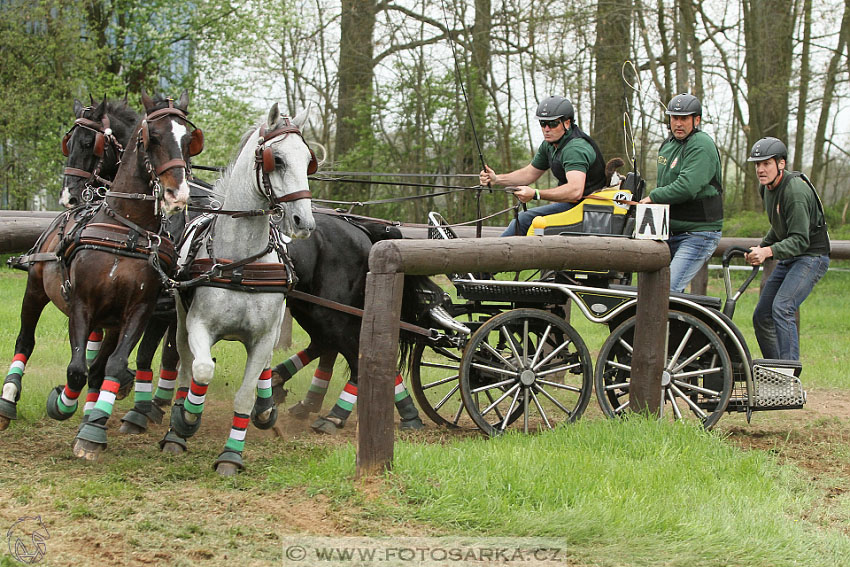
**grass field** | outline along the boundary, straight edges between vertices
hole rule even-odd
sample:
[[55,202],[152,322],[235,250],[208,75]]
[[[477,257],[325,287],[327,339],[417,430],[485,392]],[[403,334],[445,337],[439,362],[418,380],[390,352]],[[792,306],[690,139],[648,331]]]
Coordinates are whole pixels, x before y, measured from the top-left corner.
[[[160,454],[154,441],[163,435],[164,425],[143,437],[121,437],[110,421],[109,450],[97,465],[80,462],[69,451],[79,418],[57,423],[45,418],[44,401],[49,388],[63,382],[68,356],[66,319],[50,305],[36,334],[38,345],[28,364],[18,421],[0,435],[0,532],[24,517],[40,515],[49,531],[43,565],[281,565],[284,540],[294,534],[398,537],[464,535],[471,538],[529,536],[554,538],[565,551],[564,566],[842,566],[850,564],[850,369],[847,334],[850,311],[845,302],[850,272],[829,272],[802,308],[803,382],[830,409],[818,412],[813,403],[800,411],[757,415],[749,426],[740,415],[724,417],[715,432],[639,418],[620,421],[602,420],[593,399],[585,419],[543,435],[508,435],[492,440],[433,427],[398,438],[393,471],[380,479],[354,480],[356,425],[350,425],[338,437],[316,437],[301,423],[282,415],[281,437],[250,428],[245,453],[246,473],[222,480],[210,469],[229,429],[230,401],[245,357],[240,345],[225,342],[216,347],[217,369],[205,422],[187,454],[178,458]],[[11,360],[25,273],[0,269],[0,339],[7,362]],[[575,311],[572,320],[595,354],[607,334],[601,326],[587,324]],[[757,295],[753,289],[739,302],[736,320],[756,352],[749,317]],[[296,327],[293,348],[275,355],[275,363],[306,344],[306,336]],[[305,392],[314,363],[294,383],[293,400]],[[4,547],[0,567],[19,564]],[[337,377],[325,406],[329,407],[342,382]],[[720,295],[720,280],[712,277],[709,294]],[[115,407],[118,417],[132,405],[125,399]],[[335,375],[346,375],[341,362]]]

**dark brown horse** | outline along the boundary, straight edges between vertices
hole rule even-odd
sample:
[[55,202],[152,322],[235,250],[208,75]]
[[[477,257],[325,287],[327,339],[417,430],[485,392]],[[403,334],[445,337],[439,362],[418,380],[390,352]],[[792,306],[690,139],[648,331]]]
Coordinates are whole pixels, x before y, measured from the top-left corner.
[[68,417],[76,411],[78,397],[87,379],[86,340],[91,330],[98,327],[110,329],[104,350],[112,353],[104,363],[105,378],[94,408],[78,434],[74,449],[75,456],[93,460],[106,446],[105,424],[110,414],[121,377],[127,374],[127,358],[138,340],[153,309],[161,287],[161,270],[168,270],[173,259],[173,245],[159,235],[162,214],[182,210],[188,198],[187,160],[203,148],[203,136],[187,119],[188,95],[184,92],[179,101],[160,97],[152,98],[143,93],[142,100],[146,116],[137,126],[112,186],[102,203],[79,218],[69,214],[42,240],[40,248],[32,254],[26,293],[23,300],[20,331],[16,345],[14,362],[4,384],[0,409],[5,422],[16,417],[15,405],[20,396],[23,369],[34,347],[34,329],[44,306],[51,301],[69,317],[69,336],[72,352],[65,387],[54,390],[48,400],[48,413],[54,417]]

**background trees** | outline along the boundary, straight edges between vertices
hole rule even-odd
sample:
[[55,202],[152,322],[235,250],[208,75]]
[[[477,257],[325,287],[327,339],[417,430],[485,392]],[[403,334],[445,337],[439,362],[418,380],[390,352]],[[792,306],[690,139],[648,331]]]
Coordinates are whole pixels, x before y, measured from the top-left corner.
[[[728,213],[760,207],[745,159],[750,145],[762,135],[775,135],[788,141],[793,165],[810,173],[837,219],[850,201],[850,192],[843,180],[850,163],[848,35],[850,31],[850,0],[770,0],[725,4],[700,0],[378,0],[283,0],[279,2],[199,0],[184,4],[154,0],[41,0],[4,2],[0,94],[4,103],[0,127],[0,180],[5,207],[33,206],[33,195],[46,188],[49,203],[58,191],[62,159],[56,148],[63,131],[71,122],[72,98],[124,97],[137,104],[139,90],[191,91],[193,118],[209,133],[201,163],[224,164],[245,127],[262,116],[272,101],[283,100],[291,111],[315,102],[308,137],[328,150],[327,168],[440,175],[435,184],[473,185],[476,180],[451,175],[479,171],[478,144],[485,161],[499,172],[525,165],[541,138],[533,116],[537,100],[550,94],[565,94],[575,103],[579,123],[597,139],[607,157],[624,154],[623,114],[628,110],[638,166],[652,183],[656,148],[667,134],[662,107],[676,92],[689,91],[704,99],[704,127],[719,143],[724,164]],[[454,221],[474,218],[477,194],[470,190],[419,201],[379,205],[359,212],[421,222],[428,210],[438,210]],[[316,184],[315,193],[328,200],[365,201],[432,191],[373,184]],[[481,193],[484,209],[492,212],[512,204],[504,193]],[[636,76],[623,62],[634,61]]]

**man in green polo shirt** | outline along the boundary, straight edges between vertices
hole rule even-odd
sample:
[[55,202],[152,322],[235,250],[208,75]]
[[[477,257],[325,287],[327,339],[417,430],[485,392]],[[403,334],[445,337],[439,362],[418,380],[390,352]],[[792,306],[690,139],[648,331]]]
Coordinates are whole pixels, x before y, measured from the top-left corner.
[[689,94],[678,94],[670,101],[666,113],[670,118],[670,137],[666,139],[659,150],[656,188],[639,202],[670,204],[670,237],[667,242],[671,253],[671,291],[681,293],[713,253],[720,240],[723,221],[722,180],[720,157],[715,144],[709,135],[699,129],[701,121],[702,107],[698,98]]
[[[544,139],[530,164],[512,172],[498,175],[487,165],[479,174],[481,186],[514,186],[514,195],[523,203],[527,203],[533,199],[553,201],[549,204],[522,211],[509,225],[501,236],[526,235],[534,217],[549,215],[569,210],[584,196],[605,186],[605,163],[597,144],[575,124],[575,115],[573,106],[569,100],[560,96],[550,96],[539,103],[536,116],[543,132]],[[528,186],[540,178],[550,168],[558,184],[555,188],[537,190]]]
[[799,360],[799,341],[795,313],[827,270],[830,262],[830,244],[823,210],[819,197],[807,177],[800,172],[786,171],[787,149],[783,142],[773,137],[764,137],[753,146],[748,161],[755,162],[760,191],[771,227],[759,245],[750,249],[745,259],[752,265],[759,265],[772,256],[779,262],[765,283],[753,315],[754,329],[763,357],[768,359]]

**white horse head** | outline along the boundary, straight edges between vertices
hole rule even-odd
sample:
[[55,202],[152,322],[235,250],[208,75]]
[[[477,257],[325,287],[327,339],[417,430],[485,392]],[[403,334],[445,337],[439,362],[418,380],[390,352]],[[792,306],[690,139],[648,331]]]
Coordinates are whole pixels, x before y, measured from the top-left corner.
[[[270,109],[266,123],[266,130],[269,134],[281,129],[285,130],[294,125],[298,130],[276,136],[266,143],[264,152],[268,152],[263,157],[264,164],[269,164],[265,169],[270,169],[273,162],[273,170],[267,172],[273,194],[283,214],[283,218],[279,226],[284,233],[294,238],[308,238],[315,227],[309,195],[308,170],[312,173],[317,165],[315,156],[307,145],[300,132],[301,128],[306,122],[309,109],[305,109],[291,119],[281,114],[277,102]],[[292,200],[287,200],[287,196],[294,196],[299,194],[305,196]]]

